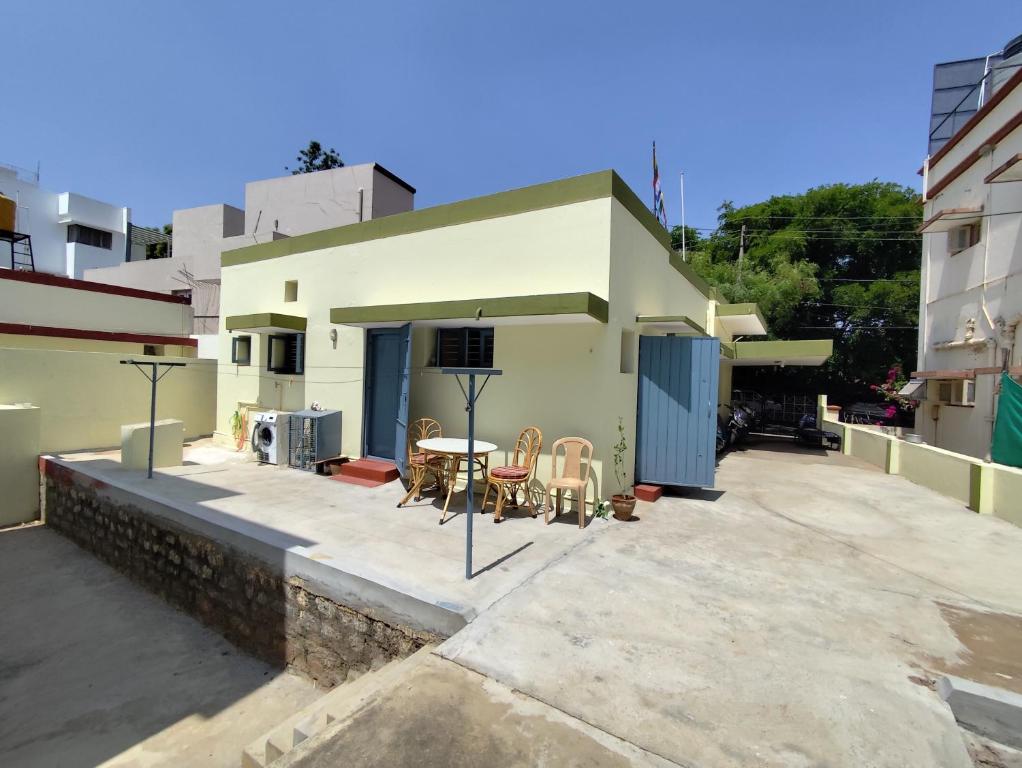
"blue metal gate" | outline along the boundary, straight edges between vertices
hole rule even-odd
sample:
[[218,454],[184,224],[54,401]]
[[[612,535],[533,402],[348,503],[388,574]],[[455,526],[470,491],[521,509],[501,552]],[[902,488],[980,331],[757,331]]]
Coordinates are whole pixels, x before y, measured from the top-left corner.
[[399,381],[399,399],[396,420],[395,449],[395,462],[402,478],[407,477],[407,449],[410,375],[411,371],[411,324],[406,324],[399,329],[400,342],[399,355],[400,366]]
[[700,337],[640,336],[635,480],[659,485],[712,487],[714,482],[716,421],[720,351],[719,339]]

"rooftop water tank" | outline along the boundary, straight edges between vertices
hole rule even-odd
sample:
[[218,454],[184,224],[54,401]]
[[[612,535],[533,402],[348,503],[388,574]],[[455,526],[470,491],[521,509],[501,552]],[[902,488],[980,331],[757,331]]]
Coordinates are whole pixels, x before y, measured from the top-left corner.
[[1019,53],[1022,53],[1022,34],[1012,39],[1005,46],[1002,55],[1005,59],[1009,58]]
[[15,231],[16,205],[14,200],[7,197],[0,193],[0,231]]

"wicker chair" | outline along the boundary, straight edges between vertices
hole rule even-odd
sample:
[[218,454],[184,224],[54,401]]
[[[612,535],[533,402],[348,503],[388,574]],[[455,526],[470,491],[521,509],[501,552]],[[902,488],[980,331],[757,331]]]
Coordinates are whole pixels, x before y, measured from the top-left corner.
[[[546,484],[546,498],[545,521],[548,525],[550,521],[551,502],[550,495],[553,489],[556,493],[556,506],[555,517],[562,512],[562,493],[567,490],[575,491],[577,495],[580,528],[584,528],[585,522],[586,490],[588,483],[593,447],[591,441],[578,437],[559,438],[553,445],[551,450],[552,460],[551,480]],[[563,448],[564,457],[562,473],[558,476],[558,451]]]
[[408,492],[397,506],[402,507],[413,495],[416,502],[421,500],[422,487],[427,475],[431,474],[437,483],[441,482],[445,464],[444,456],[430,455],[418,447],[417,442],[424,439],[442,437],[441,425],[436,420],[429,418],[421,418],[409,425],[407,444],[407,463],[410,483]]
[[500,523],[505,503],[509,501],[514,507],[518,509],[517,492],[522,489],[533,518],[537,516],[529,484],[534,475],[542,443],[542,432],[536,427],[526,427],[520,434],[517,440],[510,465],[487,470],[486,477],[487,486],[482,505],[481,512],[485,511],[491,489],[496,489],[493,523]]

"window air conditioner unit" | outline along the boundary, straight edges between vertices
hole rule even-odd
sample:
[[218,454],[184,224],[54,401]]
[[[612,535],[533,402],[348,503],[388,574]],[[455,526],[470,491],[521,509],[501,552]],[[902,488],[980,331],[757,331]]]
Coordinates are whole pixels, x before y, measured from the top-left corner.
[[975,402],[975,381],[967,379],[956,379],[958,380],[942,381],[939,384],[939,394],[938,398],[941,402],[961,406],[973,406]]
[[978,243],[980,232],[978,224],[970,224],[957,227],[948,231],[949,247],[949,253],[953,255],[965,250]]

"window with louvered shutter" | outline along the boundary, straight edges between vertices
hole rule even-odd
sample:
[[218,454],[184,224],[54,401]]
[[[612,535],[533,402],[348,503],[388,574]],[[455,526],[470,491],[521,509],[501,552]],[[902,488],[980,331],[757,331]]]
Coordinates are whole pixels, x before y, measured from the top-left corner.
[[437,366],[445,367],[491,368],[493,364],[494,346],[494,337],[493,328],[442,328],[437,330]]
[[305,334],[301,333],[294,334],[271,334],[267,340],[267,370],[273,373],[299,375],[304,374],[304,342]]

